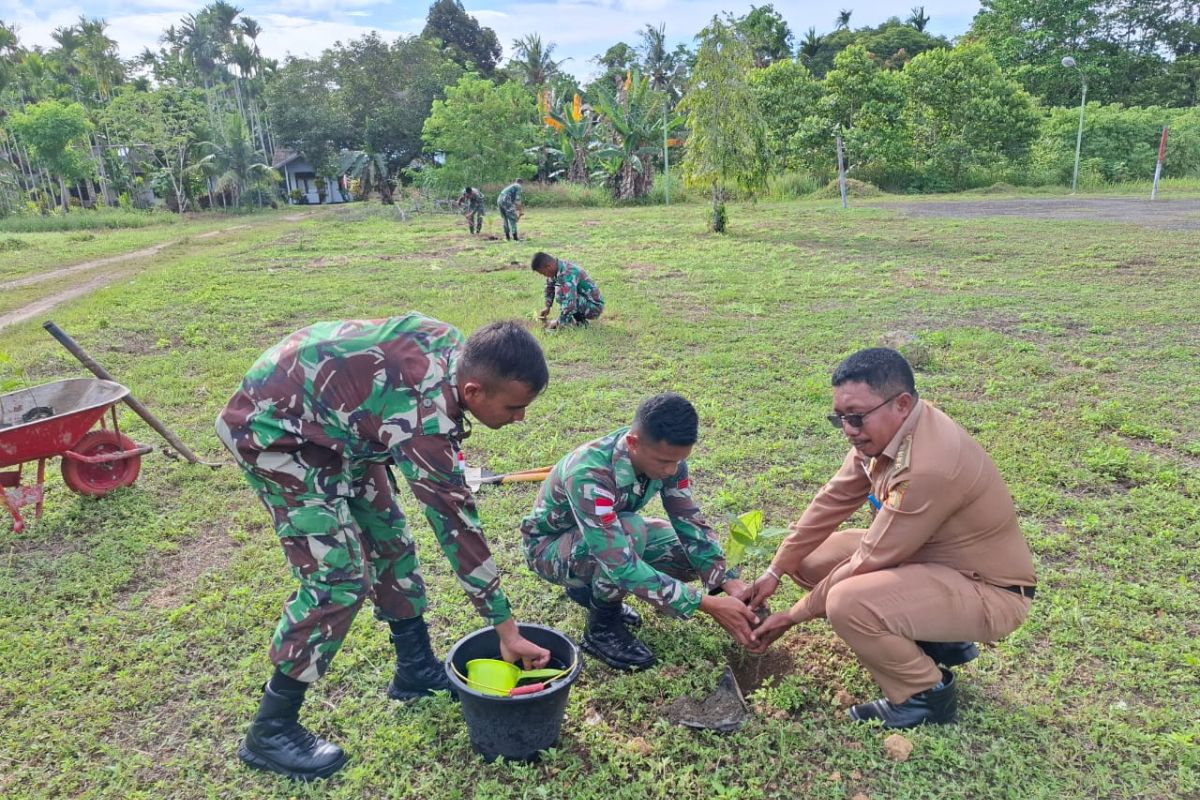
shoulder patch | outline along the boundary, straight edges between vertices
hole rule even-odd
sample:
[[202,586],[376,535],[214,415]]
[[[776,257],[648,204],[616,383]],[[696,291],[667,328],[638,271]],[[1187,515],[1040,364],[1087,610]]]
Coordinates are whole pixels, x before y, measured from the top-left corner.
[[907,489],[907,482],[902,482],[891,488],[885,500],[885,504],[890,508],[897,510],[901,509],[902,502]]
[[912,442],[912,433],[909,433],[903,440],[898,448],[896,457],[894,463],[894,470],[902,470],[908,468],[911,456]]

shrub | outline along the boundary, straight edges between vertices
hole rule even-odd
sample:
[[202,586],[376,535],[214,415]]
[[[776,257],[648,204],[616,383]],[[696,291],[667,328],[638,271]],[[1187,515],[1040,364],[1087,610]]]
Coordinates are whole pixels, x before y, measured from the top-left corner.
[[[846,179],[848,197],[860,198],[875,197],[881,195],[882,191],[875,185],[865,181],[850,178]],[[838,180],[834,178],[825,187],[814,193],[813,197],[822,198],[840,198],[840,191]]]
[[175,215],[144,211],[129,211],[104,209],[88,213],[37,215],[24,214],[10,217],[0,220],[0,232],[22,233],[129,228],[136,228],[162,224],[174,224],[178,219]]

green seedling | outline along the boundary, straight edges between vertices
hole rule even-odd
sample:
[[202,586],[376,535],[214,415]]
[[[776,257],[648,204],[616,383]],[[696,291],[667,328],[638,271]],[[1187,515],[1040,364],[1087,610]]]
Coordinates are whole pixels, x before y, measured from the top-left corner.
[[773,549],[772,542],[785,536],[788,532],[784,527],[765,527],[763,511],[759,510],[752,510],[735,517],[730,524],[730,535],[725,551],[727,562],[731,566],[741,564],[743,559],[747,557],[753,558],[768,555]]

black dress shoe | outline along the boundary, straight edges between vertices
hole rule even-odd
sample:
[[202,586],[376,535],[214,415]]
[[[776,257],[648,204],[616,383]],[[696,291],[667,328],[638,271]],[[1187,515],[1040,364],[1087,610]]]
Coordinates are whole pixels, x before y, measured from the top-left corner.
[[903,703],[895,704],[884,698],[869,703],[856,705],[850,708],[848,712],[852,720],[863,722],[877,719],[882,721],[884,729],[905,729],[924,724],[944,724],[956,721],[957,704],[956,699],[956,686],[953,673],[942,668],[943,684],[942,688],[933,688],[913,696]]
[[916,643],[935,663],[945,667],[951,667],[961,665],[973,660],[979,656],[979,650],[974,642],[932,642],[916,641]]

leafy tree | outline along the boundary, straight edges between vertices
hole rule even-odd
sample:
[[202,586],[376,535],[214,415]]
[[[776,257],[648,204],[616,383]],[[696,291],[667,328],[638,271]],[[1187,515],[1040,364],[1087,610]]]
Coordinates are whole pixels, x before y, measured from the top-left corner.
[[975,45],[946,50],[934,50],[915,57],[903,71],[902,78],[908,102],[906,113],[911,125],[918,166],[938,188],[960,189],[965,187],[968,170],[979,167],[992,169],[1008,160],[1023,158],[1037,135],[1040,116],[1031,97],[1015,82],[1004,76],[994,58],[981,46]]
[[461,67],[443,56],[438,47],[426,39],[416,37],[400,38],[390,46],[374,32],[346,45],[339,45],[331,52],[332,68],[340,82],[339,92],[346,121],[362,145],[359,149],[370,157],[367,161],[373,165],[367,175],[377,177],[372,186],[379,191],[382,203],[392,203],[392,193],[404,170],[421,153],[423,126],[434,100],[442,95],[446,86],[456,83],[461,74]]
[[468,73],[447,89],[445,99],[435,100],[423,128],[423,139],[427,149],[444,154],[445,163],[430,172],[437,184],[443,188],[506,181],[517,175],[529,173],[525,151],[536,139],[537,129],[533,122],[536,107],[533,95],[519,84],[507,82],[498,86],[474,73]]
[[430,7],[421,38],[439,41],[447,50],[447,56],[465,70],[473,70],[486,77],[492,77],[501,54],[501,47],[494,31],[490,28],[481,26],[475,18],[467,14],[461,0],[436,0]]
[[856,42],[862,45],[887,69],[901,69],[911,59],[917,55],[931,50],[949,47],[949,42],[943,37],[934,36],[902,22],[893,17],[876,28],[866,28],[856,32]]
[[250,190],[254,190],[255,203],[260,205],[263,193],[273,189],[283,178],[255,152],[241,117],[232,114],[227,116],[221,139],[199,143],[198,147],[208,153],[194,166],[197,170],[215,177],[216,190],[224,197],[228,195],[232,206],[240,206],[244,195]]
[[1015,76],[1029,92],[1054,105],[1077,105],[1080,91],[1079,75],[1061,66],[1062,56],[1073,55],[1088,77],[1089,95],[1099,100],[1135,105],[1164,104],[1173,106],[1192,105],[1196,100],[1197,65],[1195,58],[1200,52],[1200,13],[1194,0],[1100,0],[983,0],[966,38],[988,47],[1004,70]]
[[751,6],[751,11],[735,22],[735,28],[751,49],[755,67],[763,67],[780,60],[790,58],[791,54],[793,34],[782,16],[769,3],[763,6]]
[[197,140],[197,132],[204,123],[205,115],[202,96],[197,91],[161,86],[149,92],[128,88],[121,90],[105,109],[104,118],[112,136],[118,141],[125,143],[129,159],[138,167],[156,172],[168,182],[174,197],[174,207],[179,213],[187,209],[187,177],[193,164],[192,150]]
[[344,112],[333,58],[328,53],[320,59],[289,58],[267,86],[266,101],[277,143],[303,154],[321,176],[331,178],[334,174],[340,149],[357,146],[358,142]]
[[560,68],[565,60],[556,61],[551,57],[556,46],[554,43],[544,43],[538,34],[532,33],[513,41],[513,55],[507,66],[509,72],[518,78],[526,87],[536,90],[544,88],[560,72]]
[[90,174],[92,164],[81,148],[92,128],[85,109],[78,103],[65,104],[56,100],[45,100],[12,114],[8,122],[9,128],[30,151],[34,159],[42,164],[58,180],[62,211],[69,212],[69,194],[66,187],[66,182],[79,180]]
[[726,23],[715,17],[699,35],[700,43],[691,87],[679,105],[685,115],[690,132],[682,167],[687,184],[710,190],[712,204],[711,231],[723,233],[726,226],[724,199],[727,189],[734,185],[751,194],[765,186],[767,177],[767,132],[753,88],[747,77],[753,62],[753,56],[747,44],[738,36],[733,22]]
[[774,165],[785,169],[799,169],[804,168],[807,152],[801,141],[794,135],[806,125],[809,118],[819,114],[819,103],[823,93],[822,84],[797,60],[782,60],[762,69],[751,70],[749,80],[766,127],[767,148]]
[[623,42],[618,42],[607,50],[604,55],[595,57],[594,61],[605,71],[591,83],[588,88],[589,93],[607,89],[614,91],[624,82],[631,69],[638,67],[638,53],[634,48]]

